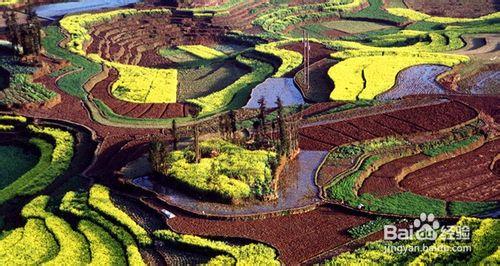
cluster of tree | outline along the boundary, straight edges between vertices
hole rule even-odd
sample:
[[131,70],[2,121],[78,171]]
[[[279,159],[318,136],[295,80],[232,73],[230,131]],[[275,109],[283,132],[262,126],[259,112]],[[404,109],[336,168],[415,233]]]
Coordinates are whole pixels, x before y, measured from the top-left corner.
[[27,57],[30,56],[39,56],[41,49],[41,24],[36,15],[29,4],[26,9],[27,18],[25,24],[20,24],[14,11],[9,12],[5,10],[2,16],[5,21],[7,28],[7,33],[8,39],[12,44],[12,45],[19,55]]

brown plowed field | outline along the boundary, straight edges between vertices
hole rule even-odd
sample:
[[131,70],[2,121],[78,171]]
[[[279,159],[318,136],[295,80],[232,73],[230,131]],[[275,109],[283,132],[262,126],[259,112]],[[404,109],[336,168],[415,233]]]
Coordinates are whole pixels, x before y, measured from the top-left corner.
[[439,198],[451,201],[475,201],[500,200],[500,177],[490,170],[494,157],[500,153],[500,140],[495,140],[487,143],[481,147],[471,152],[451,159],[440,162],[410,174],[400,183],[402,187],[416,193],[434,198]]
[[372,173],[363,183],[359,191],[359,194],[369,193],[377,197],[381,197],[390,195],[398,192],[402,192],[393,176],[398,174],[402,168],[412,165],[426,158],[426,156],[422,154],[411,156],[395,160],[391,162],[381,166],[378,170]]
[[127,102],[119,100],[109,94],[109,86],[115,82],[118,77],[118,73],[115,69],[111,69],[108,78],[96,84],[92,91],[93,96],[105,102],[115,113],[129,117],[142,118],[171,118],[187,116],[189,113],[189,105],[181,103],[159,104],[140,104]]
[[423,12],[427,14],[435,16],[456,17],[478,17],[499,11],[500,9],[500,2],[493,0],[403,0],[409,8]]
[[232,221],[210,220],[199,218],[194,218],[182,215],[167,221],[173,230],[183,233],[208,236],[242,237],[263,242],[269,244],[278,249],[280,255],[280,259],[287,265],[295,265],[318,254],[342,245],[353,239],[346,232],[347,229],[367,222],[369,218],[339,210],[333,210],[327,207],[321,207],[313,211],[303,214],[291,215],[251,221]]
[[313,150],[330,149],[336,146],[356,141],[391,135],[401,135],[433,131],[448,128],[471,119],[477,116],[477,112],[463,104],[455,101],[446,103],[390,112],[385,114],[375,115],[359,118],[328,124],[303,128],[300,131],[300,148],[307,150]]
[[[312,64],[316,62],[325,58],[329,58],[332,53],[336,51],[329,49],[325,46],[317,43],[311,42],[310,45],[310,64]],[[281,47],[280,48],[297,52],[303,54],[304,49],[303,44],[302,42],[296,42],[294,43],[288,44]],[[294,70],[287,74],[288,77],[292,77],[296,75],[299,70],[303,68],[305,66],[302,64]]]

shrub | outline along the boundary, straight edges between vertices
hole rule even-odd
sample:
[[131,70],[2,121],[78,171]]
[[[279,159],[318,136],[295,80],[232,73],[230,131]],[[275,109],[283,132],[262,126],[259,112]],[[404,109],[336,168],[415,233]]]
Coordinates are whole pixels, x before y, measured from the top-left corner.
[[185,51],[198,57],[207,60],[212,60],[222,58],[227,56],[223,53],[219,51],[209,47],[202,45],[181,45],[176,48]]
[[262,150],[251,151],[225,141],[218,140],[216,141],[207,141],[201,143],[202,154],[209,154],[213,151],[217,152],[217,156],[210,158],[202,158],[199,163],[195,163],[191,162],[191,150],[176,151],[169,153],[166,160],[169,165],[168,169],[157,169],[168,176],[200,192],[214,194],[229,200],[235,200],[247,198],[251,196],[262,196],[272,192],[270,185],[272,178],[272,170],[270,166],[270,160],[276,159],[276,153]]
[[0,246],[0,265],[30,265],[39,264],[55,257],[59,250],[58,245],[56,241],[45,225],[44,221],[37,219],[28,219],[23,231],[22,239],[10,246],[6,247]]
[[240,62],[252,68],[252,72],[243,76],[227,87],[221,90],[200,98],[194,99],[189,99],[188,102],[198,105],[202,108],[202,114],[209,114],[226,110],[227,109],[235,109],[243,106],[246,102],[251,91],[251,89],[263,81],[273,72],[273,68],[271,65],[252,59],[239,56],[236,59]]
[[138,241],[141,245],[149,245],[153,243],[147,232],[131,218],[124,212],[115,206],[111,200],[109,193],[109,189],[101,185],[95,185],[90,189],[89,200],[89,205],[98,210],[114,220],[116,222],[121,224],[130,230],[135,236]]

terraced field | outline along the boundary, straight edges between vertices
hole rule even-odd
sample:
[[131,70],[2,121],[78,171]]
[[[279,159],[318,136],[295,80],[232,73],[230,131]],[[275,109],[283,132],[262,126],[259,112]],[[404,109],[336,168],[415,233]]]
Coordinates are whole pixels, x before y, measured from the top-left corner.
[[[498,265],[500,176],[500,101],[498,88],[500,15],[496,1],[428,0],[326,0],[316,1],[224,0],[162,1],[150,0],[110,9],[100,9],[103,3],[65,3],[47,8],[65,16],[55,16],[50,24],[28,11],[30,4],[6,2],[0,6],[15,8],[21,19],[6,14],[0,21],[0,233],[0,265],[276,265],[433,264]],[[415,238],[391,240],[383,237],[387,226],[412,233]],[[467,226],[468,238],[442,241],[450,233],[435,225],[450,226],[454,234]],[[447,249],[446,253],[431,248],[402,254],[398,249],[423,246]],[[420,240],[419,234],[428,225],[434,237]],[[469,248],[460,253],[449,249],[459,247]],[[32,1],[39,5],[55,1]]]

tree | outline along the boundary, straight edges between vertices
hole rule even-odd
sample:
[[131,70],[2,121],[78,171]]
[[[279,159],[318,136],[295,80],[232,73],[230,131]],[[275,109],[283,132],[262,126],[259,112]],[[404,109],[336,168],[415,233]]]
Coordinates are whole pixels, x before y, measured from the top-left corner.
[[278,115],[277,116],[279,135],[279,144],[278,153],[281,155],[289,155],[290,153],[289,146],[290,148],[290,142],[288,136],[287,137],[286,122],[284,116],[283,109],[283,105],[281,100],[280,97],[277,97],[276,104],[278,109],[277,110]]
[[201,155],[199,141],[199,126],[200,125],[196,124],[193,127],[193,144],[195,155],[195,163],[199,163],[200,159],[201,159]]
[[178,150],[178,141],[177,128],[176,121],[175,118],[172,122],[172,128],[173,144],[173,151]]
[[235,112],[232,110],[231,109],[228,113],[229,127],[233,140],[235,138],[235,134],[237,130],[237,121]]

